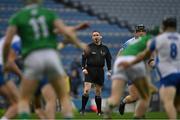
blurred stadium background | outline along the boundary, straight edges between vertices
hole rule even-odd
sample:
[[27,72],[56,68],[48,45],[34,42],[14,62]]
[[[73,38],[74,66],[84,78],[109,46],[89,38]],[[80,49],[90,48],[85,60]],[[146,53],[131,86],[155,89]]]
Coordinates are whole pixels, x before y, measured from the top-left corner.
[[[180,31],[180,0],[44,0],[43,5],[50,9],[54,11],[58,14],[60,18],[64,20],[66,24],[71,25],[75,25],[82,22],[87,22],[90,24],[90,28],[86,30],[78,32],[78,35],[81,40],[87,43],[91,43],[91,37],[90,35],[93,30],[96,30],[101,32],[103,36],[103,43],[108,46],[113,57],[113,62],[116,55],[122,44],[134,35],[133,34],[134,26],[138,24],[144,24],[147,28],[151,28],[154,26],[159,25],[164,17],[169,16],[176,16],[178,23],[178,31]],[[8,24],[8,20],[10,16],[23,7],[22,0],[0,0],[0,37],[3,37]],[[78,69],[81,77],[82,77],[81,69],[78,65],[74,65],[81,61],[81,51],[71,46],[68,46],[61,51],[60,50],[62,58],[66,71],[70,74],[72,73],[73,66]],[[152,98],[151,105],[149,111],[160,111],[161,109],[159,102],[159,98],[158,94],[154,94]],[[78,90],[78,95],[72,95],[75,106],[79,109],[81,105],[81,98],[80,96],[82,92],[82,79],[79,85]],[[102,97],[107,98],[110,93],[110,89],[111,81],[107,79],[107,75],[105,80],[103,92]],[[90,96],[92,97],[92,101],[90,101],[87,107],[90,111],[95,109],[95,104],[93,100],[93,91]],[[4,103],[2,99],[0,99],[0,108],[4,107]],[[129,105],[126,110],[132,111],[133,105]],[[153,83],[156,84],[157,80],[153,79]],[[61,37],[58,38],[61,40]]]

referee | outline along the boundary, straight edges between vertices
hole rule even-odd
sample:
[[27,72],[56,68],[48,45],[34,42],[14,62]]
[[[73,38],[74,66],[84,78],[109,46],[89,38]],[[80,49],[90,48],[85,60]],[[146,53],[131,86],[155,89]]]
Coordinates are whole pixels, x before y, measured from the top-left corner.
[[84,88],[82,98],[82,105],[81,112],[79,112],[83,115],[85,111],[85,107],[89,97],[89,92],[91,88],[92,84],[96,85],[95,86],[95,100],[98,111],[97,115],[101,115],[102,114],[101,109],[101,91],[103,86],[104,80],[104,68],[105,62],[106,60],[108,71],[108,75],[112,74],[111,73],[111,55],[108,48],[104,45],[102,43],[102,38],[101,33],[97,31],[93,31],[92,34],[92,38],[93,42],[88,45],[89,49],[89,50],[88,54],[83,53],[82,58],[82,70],[85,76]]

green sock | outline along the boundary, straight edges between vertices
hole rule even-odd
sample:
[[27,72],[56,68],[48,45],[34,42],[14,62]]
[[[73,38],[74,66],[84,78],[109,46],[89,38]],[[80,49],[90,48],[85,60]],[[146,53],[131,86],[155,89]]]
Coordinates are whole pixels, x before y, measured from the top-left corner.
[[26,112],[23,112],[19,114],[19,119],[26,120],[26,119],[30,119],[30,114]]

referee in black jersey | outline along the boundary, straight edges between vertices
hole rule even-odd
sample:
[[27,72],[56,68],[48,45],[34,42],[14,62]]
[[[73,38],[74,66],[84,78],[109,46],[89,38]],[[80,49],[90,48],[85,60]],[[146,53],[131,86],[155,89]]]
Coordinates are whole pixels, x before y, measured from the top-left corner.
[[104,70],[105,60],[107,65],[108,71],[108,75],[112,74],[111,73],[111,55],[108,48],[104,45],[103,45],[101,40],[102,38],[101,33],[97,31],[93,31],[92,34],[92,38],[93,42],[88,45],[89,49],[89,50],[88,54],[83,53],[82,58],[82,70],[85,76],[84,88],[82,98],[82,103],[81,114],[84,114],[85,110],[85,107],[89,97],[89,93],[92,84],[95,84],[95,100],[98,111],[97,115],[101,115],[102,114],[101,109],[101,91],[103,86],[104,80]]

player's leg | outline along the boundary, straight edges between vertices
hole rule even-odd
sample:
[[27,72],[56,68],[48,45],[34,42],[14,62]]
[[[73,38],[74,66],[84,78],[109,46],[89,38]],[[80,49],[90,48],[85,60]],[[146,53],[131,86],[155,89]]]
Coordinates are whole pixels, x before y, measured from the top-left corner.
[[46,116],[44,111],[41,106],[41,101],[42,99],[41,94],[37,94],[39,95],[35,95],[33,104],[35,111],[35,112],[40,119],[46,119]]
[[180,96],[176,96],[175,101],[175,105],[177,112],[180,112]]
[[119,107],[119,111],[122,116],[124,113],[125,108],[125,104],[131,103],[136,101],[137,100],[139,96],[136,88],[134,84],[128,84],[128,87],[129,95],[127,96],[123,99],[122,100]]
[[96,83],[95,90],[95,100],[98,112],[98,115],[101,115],[102,114],[101,110],[102,98],[101,99],[102,86],[97,84]]
[[124,98],[124,102],[126,103],[130,103],[134,102],[138,99],[139,95],[138,94],[137,89],[134,84],[132,84],[128,86],[129,95]]
[[151,94],[150,96],[149,83],[146,76],[147,76],[146,68],[145,67],[144,62],[141,62],[139,63],[135,65],[134,65],[127,70],[128,79],[129,77],[131,81],[132,79],[133,81],[133,83],[137,89],[139,97],[138,102],[138,103],[135,109],[135,113],[134,117],[137,118],[142,118],[144,117],[146,112],[149,105]]
[[139,78],[134,81],[134,85],[135,85],[138,91],[140,97],[137,104],[135,111],[135,118],[142,118],[144,117],[146,112],[149,105],[151,95],[150,94],[149,85],[147,80],[146,77],[142,77],[140,78]]
[[[16,87],[16,86],[13,81],[9,80],[7,82],[5,82],[3,73],[1,71],[0,73],[0,91],[2,95],[4,95],[7,99],[8,102],[9,100],[10,105],[5,113],[2,118],[3,119],[8,119],[13,118],[15,117],[17,113],[17,109],[18,95],[18,91]],[[9,74],[5,74],[7,75],[9,76]],[[9,77],[7,78],[9,79]]]
[[28,55],[24,61],[24,76],[21,82],[20,87],[20,95],[18,105],[18,109],[19,117],[22,118],[28,118],[30,113],[30,103],[32,96],[33,96],[36,89],[38,85],[39,80],[41,80],[43,75],[42,72],[43,74],[44,62],[44,58],[43,60],[44,55],[38,54],[42,51],[37,51],[39,52],[32,52],[29,56]]
[[113,108],[117,106],[118,104],[119,106],[120,99],[124,90],[125,83],[126,79],[127,81],[126,70],[122,69],[124,68],[119,67],[119,64],[126,59],[123,57],[118,57],[115,62],[113,68],[112,82],[111,89],[111,96],[107,99],[107,103],[105,108],[104,115],[105,118],[110,118],[111,116],[111,115]]
[[117,106],[119,103],[120,99],[122,95],[122,93],[124,90],[123,91],[125,82],[124,80],[116,79],[118,80],[113,80],[112,83],[112,88],[111,92],[112,92],[110,97],[108,99],[108,104],[112,106]]
[[38,81],[36,80],[30,80],[24,79],[21,81],[20,88],[20,96],[18,106],[18,111],[20,116],[18,117],[25,119],[23,118],[28,118],[30,117],[29,113],[30,115],[30,107],[29,105],[32,97],[37,87],[38,83]]
[[111,89],[112,93],[109,99],[108,98],[108,103],[109,103],[114,106],[117,106],[119,103],[120,98],[122,95],[122,93],[124,90],[123,91],[125,82],[126,81],[122,80],[116,79],[118,80],[113,80],[112,83],[112,91]]
[[46,103],[45,107],[45,111],[44,112],[46,116],[46,119],[54,119],[55,117],[56,103],[56,95],[54,90],[50,84],[47,84],[43,86],[41,90],[42,94],[43,97]]
[[[48,84],[48,80],[45,78],[42,80],[41,80],[38,86],[38,89],[36,90],[34,102],[35,102],[35,111],[39,118],[44,119],[54,119],[55,117],[55,108],[56,96],[54,90],[50,84]],[[46,104],[45,105],[45,111],[41,106],[41,102],[43,96],[44,99]]]
[[6,83],[7,85],[11,90],[12,92],[12,96],[14,101],[18,101],[19,95],[19,90],[15,84],[12,80],[10,80]]
[[[46,83],[47,81],[48,83],[47,79],[42,79],[44,80],[41,80],[35,92],[35,94],[34,98],[32,102],[32,107],[33,107],[35,112],[40,119],[46,119],[47,118],[45,112],[43,108],[45,107],[42,107],[42,102],[43,98],[41,93],[43,93],[41,91],[43,87]],[[46,80],[46,82],[42,81],[45,80]]]
[[52,85],[56,93],[56,94],[60,101],[62,110],[62,113],[65,118],[72,118],[73,116],[72,105],[69,93],[68,86],[66,85],[67,83],[68,76],[66,74],[64,70],[60,60],[57,52],[53,50],[48,50],[46,54],[49,54],[51,57],[48,56],[46,59],[47,59],[47,64],[46,64],[47,69],[46,70],[48,78],[49,76],[49,81]]
[[150,94],[152,95],[156,93],[158,93],[158,88],[157,88],[150,82],[148,82]]
[[[54,90],[50,84],[48,84],[48,81],[45,77],[45,79],[41,80],[38,86],[38,89],[36,90],[34,102],[35,104],[35,111],[39,118],[42,119],[53,119],[55,118],[55,114],[56,96]],[[43,96],[44,99],[46,104],[45,105],[45,111],[41,106],[41,102]]]
[[[135,110],[135,115],[134,113],[135,118],[145,118],[145,114],[148,108],[150,103],[151,95],[157,92],[157,88],[153,85],[151,84],[153,83],[148,82],[148,80],[146,78],[145,76],[143,80],[141,84],[140,82],[140,87],[142,87],[142,90],[141,88],[139,89],[140,95],[141,96],[137,103]],[[143,87],[146,88],[148,88],[143,90]],[[145,96],[147,97],[142,97]],[[144,92],[141,92],[142,91]]]
[[73,116],[72,109],[72,105],[70,100],[70,96],[68,90],[66,89],[68,89],[66,85],[64,84],[68,83],[66,81],[67,77],[66,75],[62,75],[58,77],[57,77],[52,80],[52,78],[50,81],[53,87],[54,88],[58,98],[59,98],[61,104],[62,112],[63,116],[66,118],[71,118]]
[[176,88],[172,86],[166,86],[168,87],[163,86],[161,87],[159,93],[160,91],[160,98],[163,103],[164,107],[169,119],[176,119],[177,115],[176,110],[174,105],[174,101],[176,93]]
[[11,119],[9,118],[14,118],[17,114],[17,105],[19,94],[19,92],[16,86],[13,81],[9,80],[10,81],[6,82],[4,90],[2,87],[3,94],[4,92],[6,97],[7,95],[7,98],[10,102],[11,105],[10,106],[6,112],[3,117],[6,118]]
[[180,112],[180,83],[179,86],[178,84],[176,88],[177,88],[176,94],[175,101],[174,101],[177,112]]
[[9,119],[15,117],[17,113],[17,99],[15,95],[13,93],[11,89],[10,90],[7,84],[4,84],[4,85],[0,87],[0,90],[1,94],[5,96],[10,103],[10,106],[5,113],[2,118],[3,119]]
[[[69,94],[70,94],[70,80],[69,76],[68,76],[65,81],[66,81],[66,84],[65,85]],[[61,106],[60,101],[59,99],[56,99],[56,110],[59,111],[61,110]]]
[[120,79],[113,79],[111,89],[111,96],[107,99],[107,103],[105,108],[104,115],[105,118],[111,118],[111,115],[113,108],[117,106],[118,104],[119,106],[119,102],[121,97],[124,90],[125,81]]

